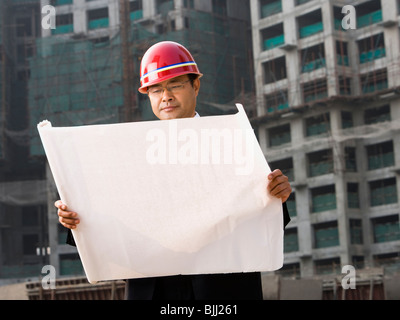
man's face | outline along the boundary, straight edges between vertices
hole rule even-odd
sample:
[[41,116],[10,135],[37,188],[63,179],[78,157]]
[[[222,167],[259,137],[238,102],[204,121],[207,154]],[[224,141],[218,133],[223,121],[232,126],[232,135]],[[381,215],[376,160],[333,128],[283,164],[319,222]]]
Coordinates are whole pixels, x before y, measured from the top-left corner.
[[160,120],[194,117],[195,113],[196,101],[200,86],[200,79],[195,79],[192,86],[187,75],[182,76],[176,77],[165,81],[153,86],[149,87],[148,94],[153,112]]

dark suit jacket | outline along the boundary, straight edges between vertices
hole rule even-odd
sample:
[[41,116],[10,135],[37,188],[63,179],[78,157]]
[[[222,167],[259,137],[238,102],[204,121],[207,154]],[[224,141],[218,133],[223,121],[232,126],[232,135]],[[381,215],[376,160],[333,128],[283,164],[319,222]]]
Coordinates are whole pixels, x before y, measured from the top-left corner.
[[[167,300],[186,300],[190,299],[203,300],[262,300],[262,295],[261,274],[258,272],[250,273],[209,274],[203,275],[181,275],[166,277],[157,277],[134,279],[130,279],[126,280],[126,285],[125,298],[131,300],[150,300],[154,299]],[[285,202],[283,205],[283,211],[284,229],[291,219]],[[76,245],[70,230],[67,237],[67,244]]]

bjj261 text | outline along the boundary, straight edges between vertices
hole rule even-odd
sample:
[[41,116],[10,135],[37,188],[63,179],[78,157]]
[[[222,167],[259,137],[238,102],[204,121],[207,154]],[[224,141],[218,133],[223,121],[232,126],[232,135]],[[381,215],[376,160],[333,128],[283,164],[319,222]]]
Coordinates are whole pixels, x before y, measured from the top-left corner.
[[232,316],[238,314],[238,309],[237,305],[227,304],[228,305],[220,304],[206,304],[203,306],[177,306],[170,304],[166,306],[161,307],[160,314],[163,315],[178,315],[185,316],[191,318],[199,315],[212,317],[227,316]]

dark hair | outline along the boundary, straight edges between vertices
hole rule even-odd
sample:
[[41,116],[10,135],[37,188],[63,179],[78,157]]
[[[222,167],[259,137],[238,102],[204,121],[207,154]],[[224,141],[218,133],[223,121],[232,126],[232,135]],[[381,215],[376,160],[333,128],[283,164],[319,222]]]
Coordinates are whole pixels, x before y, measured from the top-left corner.
[[192,86],[193,86],[193,82],[199,77],[197,74],[194,74],[190,73],[192,74],[187,74],[189,78],[189,80]]

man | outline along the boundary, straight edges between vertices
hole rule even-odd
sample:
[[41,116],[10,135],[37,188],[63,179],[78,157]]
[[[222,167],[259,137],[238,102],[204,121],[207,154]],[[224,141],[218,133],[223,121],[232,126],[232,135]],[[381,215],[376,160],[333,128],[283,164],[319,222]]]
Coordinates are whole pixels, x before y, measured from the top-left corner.
[[[161,120],[195,117],[199,116],[196,111],[196,101],[200,88],[200,79],[202,75],[189,51],[178,43],[166,41],[151,46],[143,57],[141,64],[141,86],[138,91],[149,96],[153,113]],[[257,272],[247,273],[215,274],[207,275],[181,275],[165,277],[158,277],[127,280],[126,291],[126,299],[148,300],[153,299],[167,300],[194,299],[247,299],[258,300],[262,299],[261,274]],[[282,200],[284,212],[284,227],[290,220],[285,203],[292,191],[287,177],[279,170],[275,170],[266,177],[269,181],[267,192]],[[55,205],[58,209],[59,220],[62,225],[69,229],[76,229],[79,224],[79,218],[77,213],[68,211],[67,206],[60,201],[56,201]],[[69,231],[67,243],[74,245],[72,234]]]

